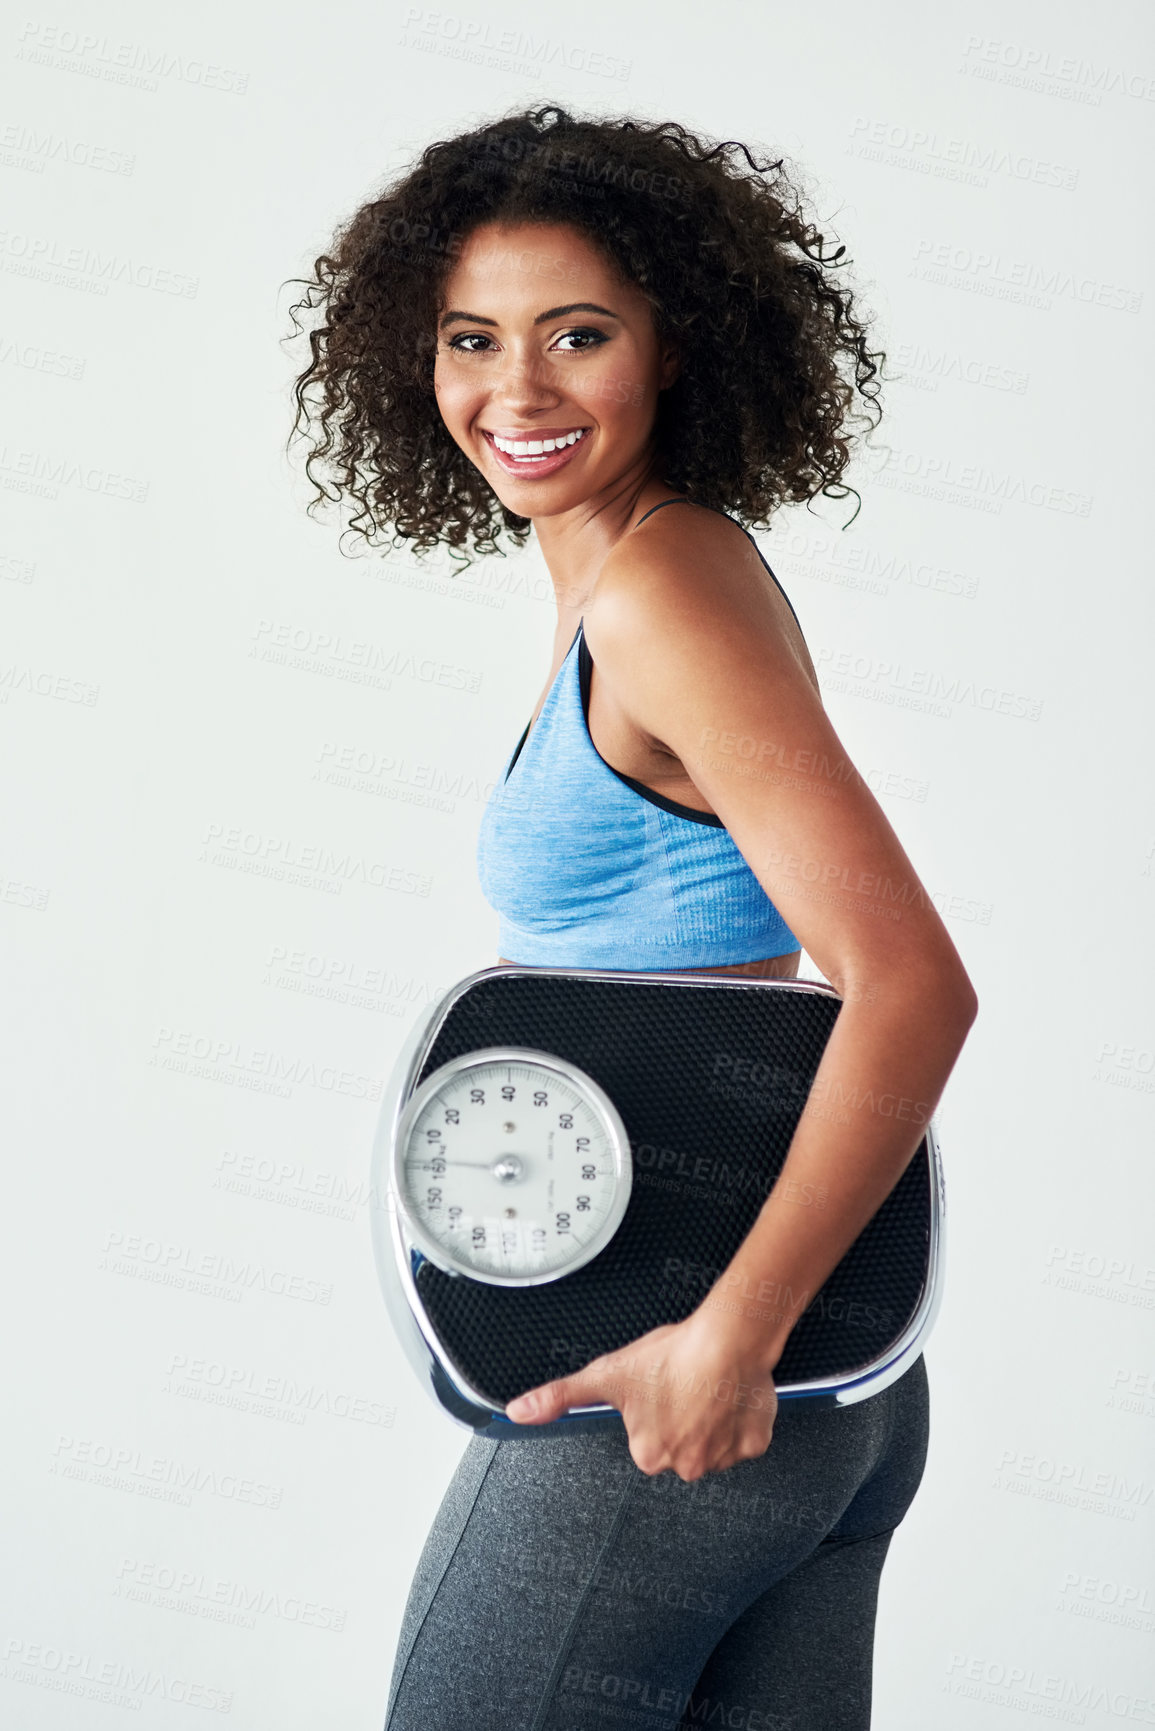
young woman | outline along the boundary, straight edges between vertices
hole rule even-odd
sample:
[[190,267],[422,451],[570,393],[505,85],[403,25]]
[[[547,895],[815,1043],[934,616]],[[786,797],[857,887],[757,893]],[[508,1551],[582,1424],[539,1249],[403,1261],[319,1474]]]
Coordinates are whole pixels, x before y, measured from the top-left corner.
[[956,951],[901,845],[830,724],[796,616],[736,514],[762,524],[782,502],[842,496],[853,422],[877,420],[877,365],[852,298],[779,163],[759,167],[742,145],[709,145],[676,123],[577,118],[551,107],[498,120],[426,150],[414,168],[344,225],[301,305],[325,308],[297,394],[298,415],[319,429],[307,472],[319,463],[360,509],[352,524],[370,539],[386,524],[418,549],[536,538],[557,592],[553,662],[534,712],[495,789],[478,838],[482,888],[500,914],[501,959],[521,964],[795,976],[802,945],[845,999],[783,1173],[737,1255],[693,1314],[510,1404],[509,1417],[528,1425],[601,1400],[622,1413],[621,1431],[470,1440],[431,1530],[406,1604],[387,1711],[387,1731],[565,1731],[609,1724],[854,1731],[869,1725],[875,1602],[886,1550],[922,1479],[929,1429],[922,1356],[886,1389],[844,1408],[776,1401],[773,1371],[794,1321],[885,1198],[914,1153],[975,1017],[977,1000]]

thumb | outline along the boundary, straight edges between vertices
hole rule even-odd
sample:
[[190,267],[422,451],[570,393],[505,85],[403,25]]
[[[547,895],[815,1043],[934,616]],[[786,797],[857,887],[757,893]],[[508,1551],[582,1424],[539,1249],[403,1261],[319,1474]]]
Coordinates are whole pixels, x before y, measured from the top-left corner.
[[544,1423],[555,1419],[572,1407],[585,1404],[588,1397],[587,1391],[579,1385],[580,1373],[560,1378],[527,1391],[507,1404],[505,1411],[507,1417],[517,1423]]

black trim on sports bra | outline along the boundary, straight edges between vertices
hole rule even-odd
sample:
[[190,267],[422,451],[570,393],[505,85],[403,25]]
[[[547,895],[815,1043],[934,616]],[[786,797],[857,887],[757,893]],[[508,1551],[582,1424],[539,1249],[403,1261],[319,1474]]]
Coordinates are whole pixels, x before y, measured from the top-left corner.
[[509,777],[528,736],[531,723],[527,722],[526,726],[521,736],[518,741],[505,776],[503,781],[508,781]]
[[[593,745],[589,730],[589,708],[592,662],[580,621],[567,654],[567,659],[580,632],[579,659],[579,675],[583,712],[587,736],[596,754],[611,772],[643,798],[675,815],[715,827],[725,827],[716,814],[702,812],[668,799],[609,765]],[[788,605],[801,634],[801,624],[789,598],[749,531],[728,514],[710,506],[701,506],[726,517],[744,533]],[[534,722],[531,717],[517,743],[504,779],[508,781]],[[638,527],[650,514],[666,505],[698,503],[682,495],[659,502],[644,514],[633,527]]]
[[634,526],[635,528],[645,521],[648,516],[658,509],[665,505],[677,503],[686,503],[688,504],[694,502],[683,496],[668,499],[660,502],[645,513],[643,515]]
[[594,745],[589,730],[589,710],[591,683],[592,661],[583,630],[578,647],[579,677],[583,715],[590,746],[608,770],[644,799],[676,816],[712,827],[725,828],[723,821],[715,814],[695,809],[671,800],[608,764]]
[[[508,781],[509,777],[525,743],[533,723],[533,717],[531,717],[526,726],[516,746],[508,768],[503,780]],[[578,633],[581,629],[581,623],[579,619],[579,624],[570,645],[566,655],[566,660],[572,651],[574,643],[577,639]],[[558,673],[555,679],[560,676],[560,667]],[[540,713],[538,718],[540,720]],[[550,689],[552,690],[552,684]]]

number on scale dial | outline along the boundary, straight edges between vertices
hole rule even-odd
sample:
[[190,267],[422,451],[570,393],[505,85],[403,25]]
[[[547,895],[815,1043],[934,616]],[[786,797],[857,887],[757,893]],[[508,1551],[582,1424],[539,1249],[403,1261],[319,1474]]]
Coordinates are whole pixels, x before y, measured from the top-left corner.
[[561,1058],[523,1048],[488,1048],[451,1061],[425,1079],[408,1102],[399,1124],[394,1157],[394,1186],[400,1208],[417,1246],[440,1267],[496,1284],[523,1285],[555,1279],[588,1261],[608,1243],[624,1214],[632,1178],[628,1135],[612,1100],[590,1076]]

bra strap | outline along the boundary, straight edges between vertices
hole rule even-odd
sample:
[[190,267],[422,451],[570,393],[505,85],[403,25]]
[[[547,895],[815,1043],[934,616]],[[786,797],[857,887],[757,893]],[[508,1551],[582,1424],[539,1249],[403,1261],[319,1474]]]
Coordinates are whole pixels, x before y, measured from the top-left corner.
[[635,528],[645,521],[647,517],[657,510],[668,504],[684,503],[689,504],[694,502],[684,497],[677,497],[663,501],[648,510],[638,522],[635,526]]

